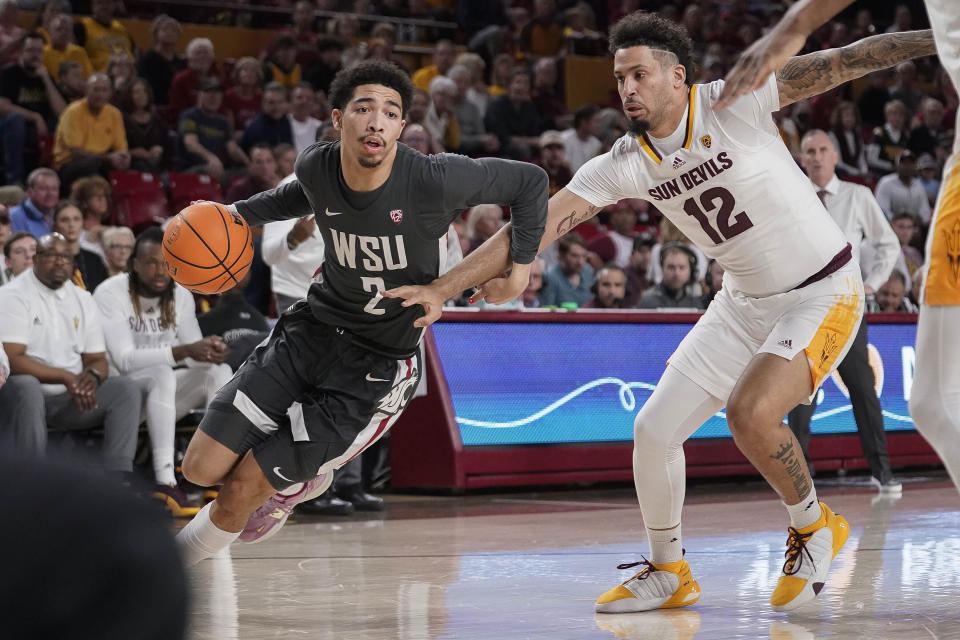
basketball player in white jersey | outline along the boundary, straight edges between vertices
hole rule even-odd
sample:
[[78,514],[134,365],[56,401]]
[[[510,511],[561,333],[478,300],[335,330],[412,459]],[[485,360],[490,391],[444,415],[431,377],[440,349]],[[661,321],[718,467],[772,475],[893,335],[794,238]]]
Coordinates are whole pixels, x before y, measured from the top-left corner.
[[[770,114],[775,110],[867,73],[934,51],[930,32],[903,34],[894,48],[888,35],[873,37],[842,49],[820,52],[821,65],[809,65],[800,57],[721,113],[713,110],[724,82],[692,86],[692,45],[682,26],[639,11],[622,19],[611,30],[610,43],[618,89],[632,129],[607,152],[580,168],[568,186],[551,198],[543,248],[606,206],[624,197],[650,200],[706,254],[725,267],[724,288],[670,359],[668,368],[635,420],[634,476],[652,556],[639,573],[599,597],[597,611],[618,613],[684,606],[697,602],[701,592],[683,555],[680,521],[685,489],[685,466],[682,444],[705,421],[726,406],[727,422],[739,448],[781,497],[790,515],[787,559],[770,603],[778,610],[791,610],[814,598],[822,588],[831,561],[850,534],[847,522],[818,500],[797,441],[781,419],[796,404],[807,401],[844,356],[860,324],[863,306],[863,285],[849,245],[781,141]],[[388,294],[406,298],[405,304],[423,304],[428,314],[418,322],[425,324],[439,316],[439,304],[454,291],[487,281],[478,295],[497,302],[520,294],[501,279],[487,282],[508,264],[509,237],[499,233],[447,275],[424,288],[401,288]]]
[[[951,157],[945,164],[940,191],[927,238],[920,313],[918,322],[915,367],[910,399],[910,411],[919,432],[928,440],[944,463],[955,484],[960,488],[960,359],[960,260],[960,136],[956,136]],[[843,8],[851,4],[852,0],[803,0],[792,7],[773,31],[750,47],[732,71],[728,80],[729,100],[735,100],[739,94],[749,91],[771,70],[781,67],[788,58],[799,49],[812,31]],[[956,89],[960,91],[960,4],[955,0],[925,0],[939,59]],[[960,112],[955,128],[960,131]]]

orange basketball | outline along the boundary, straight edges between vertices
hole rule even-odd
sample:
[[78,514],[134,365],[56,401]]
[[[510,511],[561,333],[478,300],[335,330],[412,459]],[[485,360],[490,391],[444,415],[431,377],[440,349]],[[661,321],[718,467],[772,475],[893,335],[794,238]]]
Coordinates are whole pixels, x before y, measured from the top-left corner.
[[229,211],[225,205],[211,202],[197,202],[185,208],[171,220],[165,231],[162,247],[169,274],[177,283],[194,292],[205,294],[216,294],[229,290],[240,282],[249,270],[254,253],[250,228],[242,217]]

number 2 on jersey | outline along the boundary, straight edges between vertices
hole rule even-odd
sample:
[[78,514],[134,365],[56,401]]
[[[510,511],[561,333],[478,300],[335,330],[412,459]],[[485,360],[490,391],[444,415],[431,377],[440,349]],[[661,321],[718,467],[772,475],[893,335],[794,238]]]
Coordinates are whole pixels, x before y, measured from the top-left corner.
[[[697,204],[694,198],[690,198],[685,201],[683,207],[685,212],[696,219],[704,231],[715,244],[719,244],[736,236],[751,228],[753,224],[745,212],[741,211],[734,216],[733,223],[730,222],[730,217],[736,203],[733,195],[726,189],[722,187],[713,187],[704,191],[699,198],[702,210]],[[717,208],[716,200],[719,200],[719,211],[717,215],[716,222],[718,229],[713,229],[705,212],[710,212]]]
[[361,277],[363,287],[365,291],[372,291],[374,295],[363,308],[365,312],[375,315],[381,315],[385,314],[385,310],[376,306],[383,297],[380,292],[386,289],[384,280],[380,277]]

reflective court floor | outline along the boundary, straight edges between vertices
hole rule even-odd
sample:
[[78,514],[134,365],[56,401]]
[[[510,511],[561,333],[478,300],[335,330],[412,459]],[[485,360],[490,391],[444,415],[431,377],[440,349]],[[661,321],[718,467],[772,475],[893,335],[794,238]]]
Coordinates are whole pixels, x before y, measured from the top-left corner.
[[237,545],[190,570],[192,597],[191,639],[313,638],[321,640],[534,639],[730,639],[811,640],[815,638],[924,639],[960,639],[960,496],[943,475],[906,477],[902,498],[880,497],[871,489],[846,482],[817,482],[821,498],[851,522],[851,537],[834,562],[828,582],[817,601],[789,614],[773,612],[767,604],[784,557],[787,519],[785,510],[764,485],[702,484],[692,487],[684,514],[684,538],[688,560],[704,594],[692,608],[624,615],[593,614],[595,598],[637,570],[617,571],[617,563],[639,560],[647,544],[632,489],[576,490],[455,497],[388,495],[386,513],[349,518],[300,517],[262,545]]

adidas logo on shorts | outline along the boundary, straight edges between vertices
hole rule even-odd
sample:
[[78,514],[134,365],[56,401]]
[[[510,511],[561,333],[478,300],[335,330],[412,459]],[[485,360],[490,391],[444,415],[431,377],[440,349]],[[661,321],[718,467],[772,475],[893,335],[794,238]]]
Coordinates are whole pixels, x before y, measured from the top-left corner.
[[792,347],[792,340],[790,339],[785,339],[778,342],[778,345],[786,349],[791,349]]

